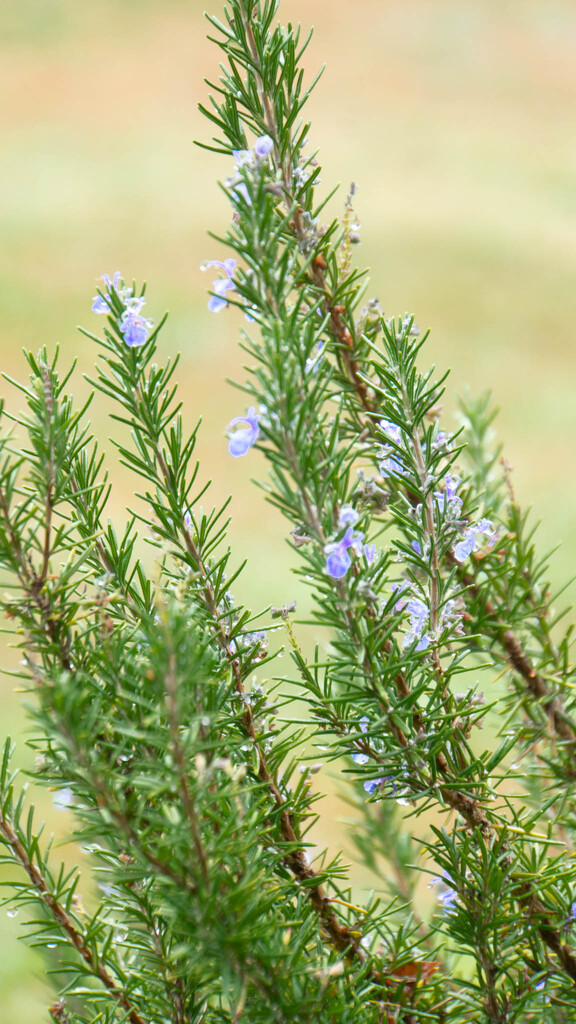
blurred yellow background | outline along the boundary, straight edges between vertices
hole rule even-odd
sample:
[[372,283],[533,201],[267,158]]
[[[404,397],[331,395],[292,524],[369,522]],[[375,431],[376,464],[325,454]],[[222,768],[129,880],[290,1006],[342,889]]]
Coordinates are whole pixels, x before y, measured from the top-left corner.
[[[564,545],[552,564],[557,583],[574,572],[576,473],[575,335],[576,209],[576,7],[567,0],[355,0],[283,0],[281,18],[317,27],[306,61],[311,76],[324,61],[328,67],[310,103],[311,145],[320,147],[324,185],[359,183],[356,208],[363,227],[357,262],[373,267],[370,293],[378,296],[387,314],[413,312],[420,326],[433,328],[426,356],[441,369],[452,366],[449,390],[491,388],[502,411],[498,423],[521,501],[543,518],[542,546]],[[172,311],[161,342],[162,354],[182,350],[179,374],[188,425],[203,417],[199,448],[205,475],[212,476],[215,503],[232,492],[232,536],[238,561],[247,556],[255,567],[235,588],[252,606],[288,602],[298,591],[290,574],[284,524],[248,481],[264,469],[257,455],[231,461],[226,452],[224,426],[244,409],[244,398],[225,383],[224,376],[241,377],[243,358],[236,343],[243,323],[232,309],[213,317],[206,309],[208,276],[199,272],[200,261],[224,255],[206,231],[223,232],[230,212],[215,180],[231,172],[231,162],[193,146],[210,134],[195,105],[208,96],[203,79],[217,76],[218,51],[205,40],[204,4],[193,0],[16,0],[0,0],[0,345],[4,372],[22,375],[21,347],[61,346],[64,362],[77,356],[76,392],[86,394],[81,374],[91,370],[95,351],[74,326],[101,327],[89,310],[97,276],[118,269],[128,278],[148,280],[150,316]],[[39,961],[16,941],[19,921],[0,913],[0,1024],[46,1022],[50,996]],[[0,678],[3,731],[26,729],[10,677]],[[111,510],[121,516],[130,500],[129,481],[111,456],[111,471],[116,487]],[[104,403],[96,404],[91,419],[104,442],[109,431]],[[56,828],[63,813],[45,807]],[[3,651],[4,665],[15,665],[14,652]],[[6,384],[10,409],[20,405]],[[345,190],[330,208],[338,212]]]

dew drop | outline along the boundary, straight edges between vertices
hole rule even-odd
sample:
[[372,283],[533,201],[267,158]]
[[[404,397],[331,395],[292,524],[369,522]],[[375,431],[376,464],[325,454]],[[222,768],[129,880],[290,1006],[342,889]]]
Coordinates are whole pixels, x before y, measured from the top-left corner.
[[48,949],[52,949],[57,948],[57,943],[48,943],[46,948]]
[[11,918],[15,918],[18,914],[18,910],[14,909],[12,909],[7,911],[7,917]]

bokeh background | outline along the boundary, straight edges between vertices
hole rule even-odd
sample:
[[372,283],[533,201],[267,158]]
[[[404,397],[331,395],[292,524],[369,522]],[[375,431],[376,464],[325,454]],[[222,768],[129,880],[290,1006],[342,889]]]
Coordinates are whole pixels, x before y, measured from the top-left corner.
[[[491,389],[501,410],[498,425],[519,497],[542,520],[541,546],[563,545],[551,564],[556,583],[574,573],[576,474],[575,334],[576,212],[576,8],[571,0],[422,0],[282,0],[282,19],[317,27],[306,61],[311,76],[324,61],[328,67],[308,107],[327,189],[340,180],[344,187],[330,209],[336,213],[351,180],[359,184],[356,206],[364,237],[356,259],[372,268],[372,290],[388,314],[413,311],[420,326],[433,328],[426,357],[441,368],[452,367],[449,391]],[[2,370],[18,378],[24,372],[21,349],[60,345],[63,361],[78,358],[74,389],[79,398],[87,392],[81,374],[91,370],[95,351],[75,325],[100,326],[89,310],[97,276],[120,268],[127,277],[148,280],[150,316],[171,312],[161,352],[182,351],[179,375],[188,425],[203,417],[199,451],[215,503],[232,493],[232,540],[239,560],[247,556],[253,567],[237,586],[238,596],[254,606],[286,602],[299,594],[290,570],[283,523],[249,481],[265,469],[256,454],[234,462],[227,455],[223,428],[243,410],[243,399],[224,379],[242,377],[242,357],[237,344],[242,323],[232,309],[214,317],[206,310],[206,282],[198,264],[223,252],[206,231],[223,231],[230,213],[215,180],[230,172],[230,163],[193,145],[210,134],[195,105],[208,96],[203,78],[217,75],[218,52],[205,39],[204,0],[0,0],[0,349]],[[17,940],[21,924],[0,911],[0,1024],[46,1022],[50,992],[42,978],[41,962]],[[26,737],[27,728],[12,677],[0,677],[2,731]],[[111,455],[110,467],[115,489],[110,513],[122,517],[132,486]],[[109,451],[106,410],[97,402],[91,419]],[[50,826],[63,833],[62,815],[43,794],[40,801]],[[4,645],[1,667],[15,667],[18,657]],[[19,399],[4,385],[10,409],[18,410]],[[25,765],[30,756],[21,740],[19,759]],[[446,400],[448,426],[454,401]]]

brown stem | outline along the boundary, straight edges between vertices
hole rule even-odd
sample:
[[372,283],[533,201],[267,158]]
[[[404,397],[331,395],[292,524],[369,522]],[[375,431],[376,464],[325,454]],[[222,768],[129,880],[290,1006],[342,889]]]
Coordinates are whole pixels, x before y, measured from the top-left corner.
[[[494,605],[489,598],[484,598],[477,586],[473,575],[462,571],[458,577],[473,598],[482,601],[484,614],[490,617],[497,627],[495,638],[501,643],[510,666],[523,678],[529,691],[538,701],[548,714],[552,728],[561,740],[567,743],[576,744],[576,727],[565,710],[561,698],[550,691],[549,686],[537,671],[514,632],[501,621]],[[449,553],[447,557],[451,565],[458,564]]]

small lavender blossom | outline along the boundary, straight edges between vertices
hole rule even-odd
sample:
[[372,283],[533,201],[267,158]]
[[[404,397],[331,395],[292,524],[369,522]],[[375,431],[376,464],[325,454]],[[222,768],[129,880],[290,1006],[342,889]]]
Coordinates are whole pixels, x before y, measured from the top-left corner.
[[375,544],[365,544],[363,549],[367,564],[370,565],[374,562],[376,555],[376,548]]
[[252,206],[252,202],[246,183],[241,181],[233,185],[233,190],[237,195],[241,196],[244,201],[248,206]]
[[428,648],[430,641],[429,637],[424,633],[425,625],[428,619],[429,613],[429,609],[423,601],[417,598],[412,598],[406,602],[406,609],[410,616],[410,630],[405,634],[403,642],[403,648],[410,646],[417,640],[416,649],[417,653]]
[[389,780],[392,784],[392,793],[396,793],[396,786],[391,775],[369,780],[363,783],[363,788],[369,795],[373,795],[376,790],[380,789],[383,784]]
[[493,524],[490,520],[483,518],[475,525],[468,527],[465,531],[463,539],[454,547],[454,558],[462,564],[468,558],[472,551],[477,550],[479,543],[479,539],[483,538],[489,548],[493,545],[495,537],[495,532]]
[[339,579],[345,576],[351,564],[351,559],[347,549],[352,548],[357,555],[361,553],[361,545],[364,535],[361,531],[355,531],[349,526],[343,539],[336,543],[329,544],[324,547],[324,552],[327,557],[326,562],[326,568],[329,575],[334,578]]
[[456,912],[456,906],[458,902],[458,893],[449,883],[453,881],[446,873],[444,878],[437,877],[432,879],[428,885],[428,888],[433,888],[437,886],[442,886],[441,890],[437,895],[437,901],[442,907],[445,913],[451,914]]
[[[353,753],[351,756],[353,761],[357,764],[363,765],[369,762],[369,756],[363,753]],[[358,724],[361,732],[365,734],[369,726],[369,718],[366,715],[359,720]]]
[[442,430],[439,430],[432,442],[432,448],[435,450],[449,450],[452,446],[453,436]]
[[234,457],[240,457],[246,455],[248,451],[255,443],[259,435],[259,428],[258,423],[259,417],[254,407],[250,407],[245,417],[235,417],[228,425],[227,430],[229,431],[238,424],[243,424],[240,428],[234,430],[229,439],[228,446],[229,453]]
[[473,528],[468,528],[465,532],[463,539],[454,546],[454,556],[458,562],[463,563],[469,556],[475,548],[476,544],[475,534]]
[[149,332],[153,325],[152,319],[141,316],[141,310],[145,300],[142,298],[137,300],[132,300],[132,304],[125,309],[121,317],[119,328],[124,337],[124,340],[129,347],[138,347],[144,345],[147,340]]
[[55,791],[52,799],[55,806],[59,808],[66,808],[72,805],[74,795],[72,789],[68,787]]
[[208,302],[208,309],[215,314],[228,305],[228,300],[225,296],[227,292],[236,288],[236,285],[233,279],[233,274],[236,267],[236,260],[233,258],[228,258],[223,261],[213,260],[204,262],[200,269],[204,271],[210,267],[214,266],[224,271],[225,276],[216,280],[212,284],[212,289],[215,294],[211,296]]
[[573,925],[576,921],[576,902],[572,902],[571,907],[570,913],[564,926],[565,930],[569,930]]
[[251,150],[233,150],[233,155],[236,163],[236,167],[239,168],[247,164],[252,163],[253,157]]
[[440,512],[450,519],[454,519],[459,517],[462,506],[462,500],[457,494],[457,489],[461,481],[460,477],[447,474],[445,477],[445,487],[444,491],[438,491],[434,492],[434,496],[437,500]]
[[[394,451],[390,444],[384,444],[377,453],[379,461],[379,469],[382,477],[394,476],[403,473],[403,467],[398,456]],[[400,427],[388,420],[384,419],[379,422],[378,427],[389,441],[398,446],[402,445],[402,435]]]
[[316,350],[316,354],[306,359],[304,371],[306,374],[316,369],[322,361],[324,357],[325,342],[321,340],[317,342]]
[[398,445],[402,444],[402,435],[400,427],[388,420],[384,419],[379,421],[378,427],[383,432],[387,439]]
[[253,149],[257,158],[261,160],[265,159],[272,151],[274,144],[273,139],[268,135],[263,135],[256,140]]
[[421,556],[422,554],[421,548],[419,543],[416,539],[411,542],[411,546],[415,553]]
[[340,527],[354,526],[359,521],[359,514],[352,506],[346,505],[341,508],[338,519],[338,523]]
[[[112,307],[111,300],[104,296],[98,294],[93,297],[92,312],[99,314],[110,314]],[[103,281],[105,289],[110,297],[112,290],[120,292],[118,285],[122,278],[121,273],[117,270],[111,279],[108,274],[101,275],[99,279]]]
[[[405,590],[409,588],[409,584],[406,580],[400,583],[396,582],[392,583],[390,589],[398,595],[401,595]],[[400,611],[404,609],[408,601],[408,597],[405,598],[399,597],[394,606],[395,611]]]
[[401,474],[403,470],[402,465],[397,456],[389,455],[387,449],[381,449],[379,456],[379,470],[382,477],[384,478]]
[[439,903],[442,905],[444,911],[449,914],[456,912],[456,904],[458,901],[458,894],[453,888],[449,888],[439,894],[437,898]]
[[327,555],[326,564],[326,568],[328,573],[332,578],[339,579],[343,578],[346,574],[352,563],[344,542],[340,542],[339,544],[327,545],[324,550]]

